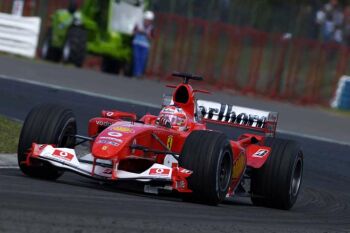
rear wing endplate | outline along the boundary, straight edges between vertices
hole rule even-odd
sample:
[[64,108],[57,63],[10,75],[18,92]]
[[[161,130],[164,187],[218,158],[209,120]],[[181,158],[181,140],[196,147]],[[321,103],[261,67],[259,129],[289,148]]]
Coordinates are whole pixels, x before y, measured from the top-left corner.
[[201,100],[197,100],[197,111],[199,116],[202,116],[203,121],[209,123],[225,125],[257,131],[265,133],[266,136],[270,136],[274,137],[276,130],[278,118],[278,112],[271,112],[248,108],[225,104],[209,101]]

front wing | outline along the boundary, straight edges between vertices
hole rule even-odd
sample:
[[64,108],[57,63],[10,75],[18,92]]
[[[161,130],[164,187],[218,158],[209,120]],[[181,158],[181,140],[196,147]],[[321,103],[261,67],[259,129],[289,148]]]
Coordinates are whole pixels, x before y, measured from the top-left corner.
[[26,162],[27,166],[31,166],[30,158],[33,158],[48,162],[54,166],[61,169],[68,170],[92,178],[105,181],[130,180],[134,180],[146,183],[154,181],[160,181],[156,183],[165,185],[155,187],[145,186],[145,191],[154,193],[156,189],[175,190],[179,192],[193,192],[188,187],[186,178],[192,174],[192,171],[179,167],[176,163],[172,163],[171,167],[163,164],[155,163],[149,168],[141,173],[134,173],[118,169],[118,163],[114,167],[112,160],[104,160],[96,159],[90,154],[83,155],[79,160],[74,149],[66,148],[56,148],[51,145],[33,143]]

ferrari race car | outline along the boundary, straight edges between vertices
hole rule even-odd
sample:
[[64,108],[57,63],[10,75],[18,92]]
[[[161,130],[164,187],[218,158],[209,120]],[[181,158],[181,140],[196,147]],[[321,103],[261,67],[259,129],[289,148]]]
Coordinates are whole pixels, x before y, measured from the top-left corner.
[[[71,110],[52,104],[41,105],[32,109],[26,118],[20,136],[18,150],[18,161],[21,171],[28,176],[54,180],[60,177],[64,171],[71,171],[87,177],[107,182],[130,181],[142,182],[145,192],[156,193],[163,191],[178,192],[184,200],[216,205],[226,198],[236,195],[250,196],[254,205],[285,209],[290,209],[297,199],[302,179],[303,167],[303,154],[298,144],[293,141],[275,138],[278,113],[263,111],[196,99],[194,94],[198,92],[207,93],[202,90],[194,90],[189,83],[190,80],[203,80],[199,76],[183,73],[174,73],[173,76],[183,78],[183,82],[176,86],[167,85],[174,90],[172,97],[164,104],[159,116],[147,114],[138,119],[135,114],[118,111],[102,111],[102,116],[89,120],[87,136],[77,135],[76,120]],[[207,124],[218,124],[230,127],[234,130],[242,128],[253,132],[242,133],[236,140],[230,140],[224,133],[208,129]],[[88,153],[79,155],[74,148],[84,142],[90,142]]]

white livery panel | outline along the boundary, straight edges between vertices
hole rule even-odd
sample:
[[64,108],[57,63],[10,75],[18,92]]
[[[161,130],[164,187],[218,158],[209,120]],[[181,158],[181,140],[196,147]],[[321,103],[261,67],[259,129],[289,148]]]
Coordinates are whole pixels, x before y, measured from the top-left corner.
[[[111,178],[113,170],[112,169],[111,162],[108,160],[97,160],[97,164],[95,167],[94,174],[92,174],[93,166],[92,162],[93,158],[91,154],[84,155],[79,161],[74,149],[64,148],[55,148],[50,145],[43,145],[37,144],[37,150],[34,150],[40,153],[34,156],[40,159],[45,160],[57,167],[62,168],[80,173],[84,175],[93,176],[97,178],[104,178],[108,179]],[[156,163],[142,173],[134,173],[126,171],[120,170],[116,170],[116,176],[120,179],[133,179],[143,181],[148,181],[153,179],[157,179],[166,180],[170,181],[172,176],[172,168],[168,166],[161,164]]]
[[213,123],[217,122],[217,123],[230,125],[235,126],[241,126],[259,130],[264,131],[267,133],[274,131],[277,124],[278,114],[277,112],[271,112],[254,109],[232,105],[219,103],[217,102],[202,100],[197,100],[197,106],[199,114],[205,120],[209,121]]

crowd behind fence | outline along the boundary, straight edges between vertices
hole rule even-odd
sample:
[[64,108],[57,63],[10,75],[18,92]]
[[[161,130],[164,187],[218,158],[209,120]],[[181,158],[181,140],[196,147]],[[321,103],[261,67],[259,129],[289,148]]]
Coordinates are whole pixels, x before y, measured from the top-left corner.
[[[338,27],[343,31],[344,37],[350,33],[350,1],[346,0],[286,0],[282,1],[266,0],[170,0],[166,1],[158,0],[152,0],[152,7],[157,11],[163,13],[169,13],[184,16],[188,18],[198,18],[205,19],[209,21],[218,21],[239,26],[250,27],[267,32],[289,33],[295,37],[300,37],[312,39],[325,39],[322,30],[325,21],[331,27],[331,31],[333,31],[332,27]],[[345,39],[341,42],[348,43]]]
[[[176,5],[162,6],[166,4],[174,4],[175,1],[152,1],[151,7],[156,10],[156,36],[153,42],[148,64],[147,73],[149,77],[165,78],[174,70],[198,73],[204,75],[208,83],[219,88],[236,90],[245,93],[286,100],[303,104],[320,104],[329,105],[334,93],[339,78],[344,74],[349,73],[350,50],[345,43],[339,43],[333,40],[326,41],[318,40],[313,36],[299,34],[292,30],[278,30],[278,24],[269,30],[263,27],[264,23],[259,26],[255,23],[247,23],[243,19],[246,11],[242,10],[239,23],[232,24],[233,17],[217,10],[216,15],[223,18],[219,20],[210,19],[199,9],[191,10],[193,6],[180,6],[189,3],[179,0]],[[55,9],[67,7],[69,0],[54,1],[36,0],[25,1],[24,15],[40,15],[46,24],[42,26],[44,30],[49,22],[48,18]],[[12,0],[1,0],[0,11],[11,12]],[[239,8],[239,0],[235,0],[238,9],[243,9],[244,4]],[[229,9],[236,5],[229,4]],[[293,25],[288,21],[282,23]],[[182,12],[176,12],[182,7]],[[166,10],[168,6],[170,10]]]

